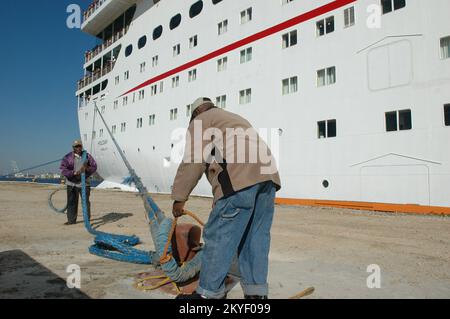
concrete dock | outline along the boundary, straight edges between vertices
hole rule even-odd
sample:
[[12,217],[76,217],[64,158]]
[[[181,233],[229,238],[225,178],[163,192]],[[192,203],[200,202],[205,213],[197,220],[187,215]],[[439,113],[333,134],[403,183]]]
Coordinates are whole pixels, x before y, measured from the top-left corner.
[[[307,287],[315,286],[316,290],[310,298],[450,298],[450,217],[390,214],[317,207],[277,207],[272,234],[269,283],[271,299],[289,298]],[[160,291],[142,292],[133,287],[134,277],[139,273],[154,270],[151,266],[127,264],[103,259],[89,254],[88,248],[92,243],[92,238],[83,227],[81,213],[77,226],[63,226],[67,216],[54,213],[47,205],[48,195],[59,186],[11,183],[0,183],[0,298],[140,298],[149,299],[174,297]],[[91,198],[94,226],[100,230],[120,234],[137,234],[144,243],[137,248],[151,250],[153,246],[145,220],[142,201],[133,194],[114,191],[93,190]],[[211,199],[193,198],[188,204],[188,209],[196,213],[206,222],[211,206]],[[67,265],[78,264],[81,268],[81,289],[70,289],[66,287]],[[368,272],[369,265],[378,265],[380,272],[380,288],[368,288],[367,279],[377,274]],[[166,212],[170,213],[171,203],[169,196],[155,195],[154,199]],[[241,289],[239,285],[230,293],[229,298],[242,299]],[[56,205],[63,206],[66,196],[64,191],[55,196]]]

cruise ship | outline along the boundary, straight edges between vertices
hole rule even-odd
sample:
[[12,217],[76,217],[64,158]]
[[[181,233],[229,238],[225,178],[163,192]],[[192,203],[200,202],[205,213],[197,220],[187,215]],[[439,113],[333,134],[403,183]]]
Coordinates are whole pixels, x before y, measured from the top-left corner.
[[[342,207],[377,211],[450,214],[450,24],[448,20],[449,0],[257,0],[97,0],[84,13],[82,31],[97,38],[98,45],[84,54],[84,76],[78,83],[77,92],[80,133],[86,147],[98,161],[100,175],[106,180],[100,187],[132,189],[128,172],[96,110],[100,112],[132,165],[150,191],[156,193],[170,193],[177,166],[173,159],[180,151],[183,139],[176,133],[187,128],[191,115],[191,103],[200,96],[210,97],[217,106],[246,117],[256,128],[268,132],[265,138],[276,155],[283,186],[277,198],[279,204]],[[209,184],[204,178],[195,190],[195,195],[212,196]]]

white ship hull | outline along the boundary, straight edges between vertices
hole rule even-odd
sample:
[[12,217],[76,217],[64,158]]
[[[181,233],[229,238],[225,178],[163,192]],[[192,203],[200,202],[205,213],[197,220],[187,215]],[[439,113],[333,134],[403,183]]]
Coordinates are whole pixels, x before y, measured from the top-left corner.
[[[98,106],[109,125],[117,127],[115,136],[133,167],[151,192],[170,193],[177,166],[168,164],[174,142],[170,136],[176,128],[186,128],[190,120],[185,107],[200,96],[218,97],[226,94],[226,109],[244,116],[257,128],[271,128],[279,132],[279,150],[277,156],[283,187],[277,196],[286,203],[314,203],[318,201],[332,201],[358,208],[358,203],[376,203],[393,204],[394,210],[407,211],[413,204],[428,208],[422,211],[448,210],[450,206],[450,127],[445,125],[444,105],[450,102],[450,60],[440,56],[440,39],[450,35],[448,16],[450,1],[434,0],[431,7],[429,1],[407,0],[405,7],[381,16],[381,28],[369,28],[366,21],[370,19],[368,6],[379,1],[368,0],[350,1],[293,1],[282,6],[281,1],[222,1],[215,5],[205,0],[202,12],[192,20],[188,15],[193,1],[164,0],[154,5],[152,0],[135,1],[136,11],[127,33],[110,47],[122,46],[112,71],[78,90],[80,131],[87,148],[98,161],[100,174],[110,186],[127,185],[128,173],[97,114],[94,119],[94,103]],[[411,110],[412,129],[386,132],[386,112]],[[337,137],[318,138],[318,122],[336,119]],[[335,66],[335,83],[318,88],[317,71]],[[317,35],[317,21],[334,16],[334,31],[322,36]],[[297,77],[298,89],[295,93],[283,95],[282,79]],[[297,45],[283,49],[282,35],[297,29]],[[344,10],[354,6],[355,25],[344,27]],[[195,191],[196,195],[211,196],[210,186],[204,178]],[[241,64],[240,51],[249,47],[253,49],[251,61]],[[240,91],[251,88],[251,103],[240,105]],[[182,16],[181,25],[173,30],[169,29],[169,20],[179,12]],[[252,20],[240,25],[240,12],[252,7]],[[85,100],[88,91],[107,80],[108,84],[104,89]],[[217,60],[227,56],[227,69],[218,73]],[[218,36],[218,23],[228,19],[227,32]],[[163,26],[162,37],[152,40],[153,29],[159,25]],[[189,38],[198,35],[198,46],[189,48]],[[148,43],[138,50],[138,40],[146,34]],[[197,73],[195,81],[189,82],[189,71],[195,69]],[[172,77],[179,75],[179,87],[172,88]],[[172,48],[180,43],[181,53],[175,57]],[[178,108],[177,120],[172,120],[170,111]],[[132,54],[125,58],[125,50],[132,43]],[[334,6],[324,12],[317,9],[327,4]],[[158,54],[158,65],[153,67],[152,58]],[[99,55],[87,62],[86,67],[103,55]],[[157,85],[157,95],[152,94],[152,85]],[[126,129],[121,133],[121,123],[126,123]],[[143,99],[139,97],[141,89],[145,91]],[[288,24],[297,18],[295,26]],[[84,28],[93,27],[87,21]],[[144,61],[146,70],[140,71]],[[138,121],[141,117],[143,121],[141,128]],[[129,98],[124,106],[123,97]]]

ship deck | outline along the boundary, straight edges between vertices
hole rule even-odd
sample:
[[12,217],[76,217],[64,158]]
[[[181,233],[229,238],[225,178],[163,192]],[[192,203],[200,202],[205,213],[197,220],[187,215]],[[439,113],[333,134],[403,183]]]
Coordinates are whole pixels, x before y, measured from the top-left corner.
[[[444,217],[377,213],[330,208],[293,207],[277,206],[273,232],[273,240],[270,261],[270,298],[287,298],[310,286],[314,286],[317,290],[310,298],[450,298],[450,217]],[[134,265],[105,260],[89,254],[87,250],[93,240],[81,223],[71,228],[64,227],[65,216],[53,213],[47,206],[47,196],[56,186],[10,183],[0,183],[0,298],[137,298],[148,299],[173,297],[160,292],[143,293],[133,288],[133,276],[141,272],[151,270],[150,266]],[[135,234],[141,237],[144,249],[152,249],[141,202],[134,194],[111,191],[95,190],[92,195],[92,208],[95,225],[101,230],[124,234]],[[81,290],[69,290],[64,286],[67,276],[66,267],[71,264],[78,264],[82,271]],[[366,282],[368,275],[366,266],[376,264],[381,267],[381,289],[367,289]],[[209,199],[193,198],[187,207],[206,220],[211,204]],[[171,205],[170,197],[157,195],[154,199],[168,212]],[[238,285],[230,294],[229,298],[243,298]],[[65,198],[63,192],[56,196],[56,204],[61,204]]]

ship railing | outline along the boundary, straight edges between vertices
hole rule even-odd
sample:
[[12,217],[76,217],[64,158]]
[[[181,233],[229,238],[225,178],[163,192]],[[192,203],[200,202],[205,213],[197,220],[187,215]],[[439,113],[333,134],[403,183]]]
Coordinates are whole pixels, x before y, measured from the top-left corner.
[[109,73],[113,70],[115,63],[114,61],[109,61],[106,66],[105,65],[102,69],[98,69],[92,72],[91,74],[87,75],[80,80],[78,82],[78,90],[80,90],[85,87],[96,81]]
[[97,46],[93,49],[85,53],[85,63],[87,63],[95,57],[97,56],[112,45],[113,44],[123,37],[127,32],[128,31],[128,27],[126,27],[115,33],[113,36],[106,40],[101,44]]
[[83,16],[85,21],[97,11],[107,0],[96,0],[92,3],[91,3],[84,13]]

